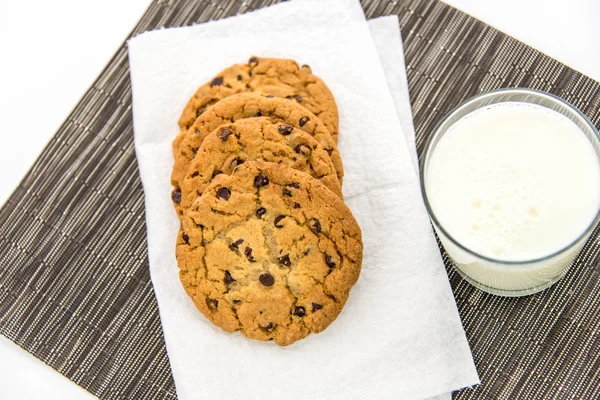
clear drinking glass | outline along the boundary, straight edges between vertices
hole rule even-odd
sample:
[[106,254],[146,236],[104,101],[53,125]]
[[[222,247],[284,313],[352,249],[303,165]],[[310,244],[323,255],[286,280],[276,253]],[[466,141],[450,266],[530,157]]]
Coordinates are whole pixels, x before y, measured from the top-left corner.
[[455,240],[438,221],[428,200],[426,186],[429,160],[442,136],[453,124],[464,116],[478,109],[494,104],[508,102],[526,102],[549,108],[571,119],[585,134],[593,146],[600,160],[600,142],[598,130],[584,114],[564,100],[550,94],[534,90],[517,88],[515,89],[503,89],[480,94],[466,101],[450,112],[439,122],[429,139],[420,164],[421,180],[421,188],[426,207],[436,232],[459,274],[472,285],[488,293],[505,296],[522,296],[536,293],[549,287],[563,277],[593,231],[600,218],[600,210],[585,231],[570,245],[542,258],[518,261],[507,261],[495,259],[478,254]]

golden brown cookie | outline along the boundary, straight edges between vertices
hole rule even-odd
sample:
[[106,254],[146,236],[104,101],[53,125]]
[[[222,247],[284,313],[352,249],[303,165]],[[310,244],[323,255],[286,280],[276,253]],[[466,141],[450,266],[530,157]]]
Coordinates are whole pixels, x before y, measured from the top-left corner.
[[266,161],[287,165],[294,169],[307,173],[320,181],[341,198],[341,185],[338,179],[330,157],[320,144],[311,136],[301,130],[280,122],[273,121],[268,117],[257,117],[240,120],[220,126],[205,138],[193,161],[188,169],[187,174],[181,185],[181,204],[174,204],[180,216],[204,190],[216,175],[223,173],[230,174],[236,166],[248,161]]
[[330,132],[336,142],[338,133],[338,110],[332,93],[322,80],[312,74],[311,68],[304,64],[301,68],[296,61],[287,59],[251,57],[248,63],[234,65],[222,71],[209,82],[199,87],[184,109],[179,124],[182,131],[189,129],[197,117],[210,106],[220,100],[231,95],[244,92],[254,92],[293,100],[299,103],[320,118]]
[[202,314],[216,325],[229,332],[239,331],[250,338],[266,341],[272,339],[279,345],[288,345],[313,333],[320,333],[338,316],[360,274],[363,248],[360,228],[344,202],[320,182],[309,175],[279,164],[250,161],[237,167],[232,175],[219,174],[186,213],[178,239],[176,251],[181,281],[186,291]]
[[342,160],[337,148],[327,129],[317,117],[295,101],[279,98],[263,96],[255,93],[245,93],[228,97],[215,104],[198,117],[190,129],[184,136],[176,149],[174,144],[175,160],[171,180],[175,189],[172,196],[175,203],[181,198],[180,188],[181,182],[185,177],[189,167],[205,137],[215,129],[221,125],[234,122],[240,119],[253,117],[264,116],[286,123],[311,135],[323,146],[330,156],[339,179],[342,183],[343,171]]

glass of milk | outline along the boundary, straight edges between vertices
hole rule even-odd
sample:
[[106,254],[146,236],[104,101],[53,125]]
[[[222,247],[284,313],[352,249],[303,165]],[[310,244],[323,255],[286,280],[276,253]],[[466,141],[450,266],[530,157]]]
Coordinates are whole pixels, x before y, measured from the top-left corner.
[[598,131],[582,113],[562,99],[546,93],[527,89],[504,89],[482,94],[468,100],[449,113],[438,125],[430,138],[421,161],[421,189],[427,209],[438,236],[461,276],[480,289],[493,294],[508,296],[528,295],[549,287],[563,276],[592,233],[600,217],[600,144]]

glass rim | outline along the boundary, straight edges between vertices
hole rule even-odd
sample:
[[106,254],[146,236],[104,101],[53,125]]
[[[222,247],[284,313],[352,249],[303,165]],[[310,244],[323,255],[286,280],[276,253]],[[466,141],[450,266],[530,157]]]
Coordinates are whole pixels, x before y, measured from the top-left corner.
[[[592,232],[600,219],[600,206],[595,216],[589,225],[574,241],[554,252],[545,256],[532,259],[520,260],[505,260],[488,257],[468,248],[462,244],[451,235],[447,231],[438,220],[430,204],[425,187],[425,167],[432,151],[432,147],[435,139],[446,132],[448,128],[443,131],[440,130],[447,122],[451,118],[465,108],[475,102],[487,98],[509,93],[537,96],[561,104],[572,111],[578,116],[583,123],[589,127],[594,136],[599,147],[600,147],[600,134],[598,130],[588,117],[575,106],[563,99],[553,94],[534,89],[524,88],[502,88],[481,93],[467,99],[462,102],[450,111],[437,123],[427,141],[419,165],[421,191],[426,209],[436,229],[440,231],[451,243],[470,255],[486,261],[498,264],[504,264],[516,266],[523,265],[530,265],[549,260],[567,251],[573,247]],[[596,155],[600,163],[600,155],[596,150]],[[461,118],[469,114],[465,113]],[[514,100],[525,102],[525,100]]]

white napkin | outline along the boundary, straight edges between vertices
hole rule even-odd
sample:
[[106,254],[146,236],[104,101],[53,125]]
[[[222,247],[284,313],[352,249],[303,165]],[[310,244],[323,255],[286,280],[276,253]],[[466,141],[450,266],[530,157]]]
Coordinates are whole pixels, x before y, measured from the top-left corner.
[[[293,399],[322,398],[333,399],[364,398],[426,398],[478,383],[478,378],[419,191],[419,185],[394,104],[382,66],[359,3],[355,0],[295,0],[233,18],[192,27],[161,30],[143,34],[129,41],[136,152],[145,193],[150,268],[179,399],[250,399],[267,397]],[[178,221],[170,201],[171,141],[179,131],[176,123],[183,107],[195,89],[225,66],[248,59],[252,55],[294,58],[309,65],[331,87],[340,109],[340,150],[345,164],[344,197],[362,228],[365,247],[362,275],[341,315],[328,329],[285,348],[246,339],[241,334],[227,334],[203,318],[182,289],[174,256]]]
[[368,22],[373,40],[379,54],[381,63],[385,73],[390,91],[396,107],[400,124],[416,171],[419,173],[419,164],[416,147],[415,138],[415,131],[413,123],[411,104],[410,100],[403,47],[399,27],[399,22],[397,16],[388,16],[371,20]]

